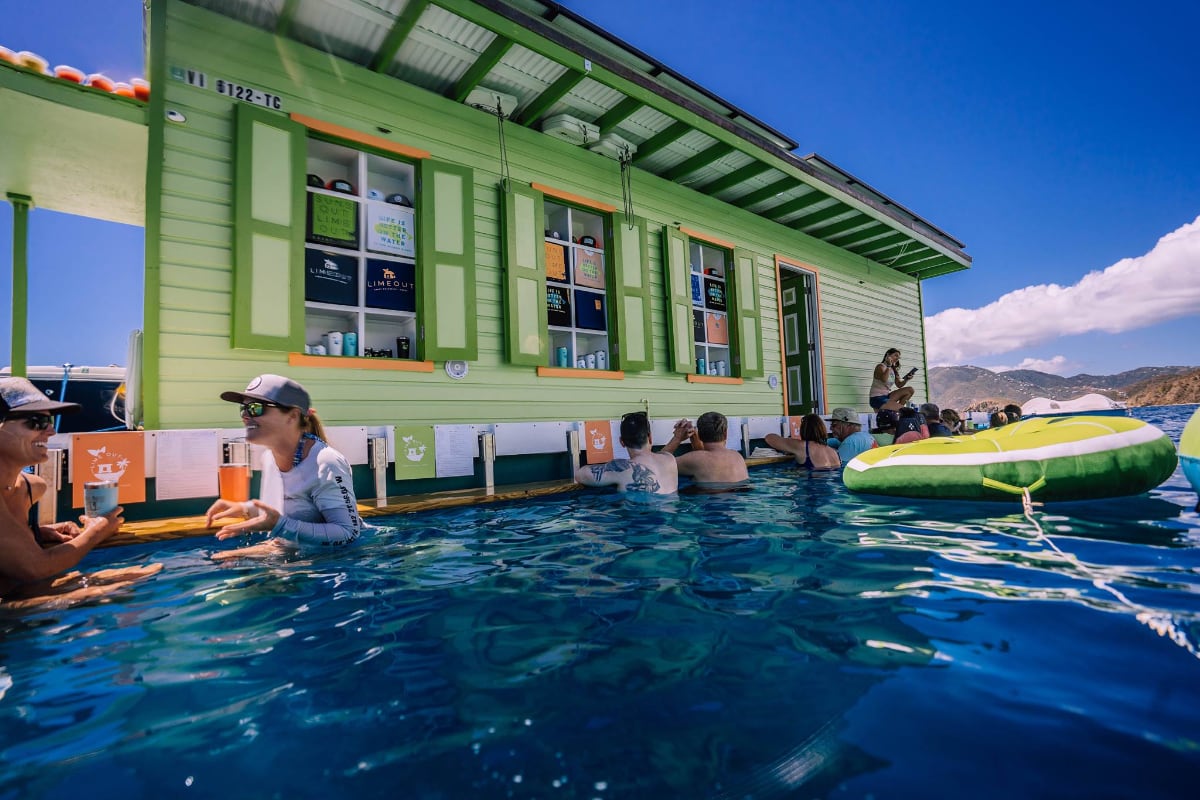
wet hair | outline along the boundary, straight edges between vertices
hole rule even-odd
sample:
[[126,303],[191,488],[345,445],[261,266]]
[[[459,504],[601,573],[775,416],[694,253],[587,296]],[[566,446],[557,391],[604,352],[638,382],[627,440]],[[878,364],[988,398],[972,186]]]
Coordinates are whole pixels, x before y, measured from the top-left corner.
[[696,431],[701,442],[708,443],[724,442],[727,440],[728,424],[726,417],[719,412],[711,411],[700,415],[696,423]]
[[622,416],[620,424],[620,437],[625,447],[631,447],[640,449],[645,447],[649,441],[651,432],[648,416],[644,411],[630,412]]
[[904,406],[899,409],[898,414],[899,419],[913,418],[918,416],[918,412],[909,406]]
[[944,423],[953,430],[962,424],[963,420],[955,410],[947,408],[942,410],[941,414],[941,418]]
[[1005,411],[996,411],[991,414],[989,420],[990,427],[1000,427],[1008,423],[1009,419]]
[[824,444],[827,442],[828,434],[824,421],[818,414],[808,414],[803,417],[801,421],[800,432],[800,438],[806,441]]

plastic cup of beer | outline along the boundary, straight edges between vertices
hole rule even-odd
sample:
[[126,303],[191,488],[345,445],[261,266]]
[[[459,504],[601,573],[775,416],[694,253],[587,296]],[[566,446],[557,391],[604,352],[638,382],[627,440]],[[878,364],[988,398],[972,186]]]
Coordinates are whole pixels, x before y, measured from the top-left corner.
[[219,494],[221,499],[232,502],[247,502],[250,498],[250,466],[246,463],[228,463],[219,465]]
[[84,488],[84,507],[86,516],[93,517],[106,516],[118,507],[118,483],[114,481],[98,481],[85,483]]

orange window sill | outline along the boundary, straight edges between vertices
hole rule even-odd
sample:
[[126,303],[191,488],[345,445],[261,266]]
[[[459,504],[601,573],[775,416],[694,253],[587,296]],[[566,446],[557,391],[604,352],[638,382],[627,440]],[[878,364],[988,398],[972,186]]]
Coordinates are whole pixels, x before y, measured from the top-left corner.
[[689,374],[685,377],[689,383],[701,383],[718,384],[739,385],[743,385],[743,379],[739,377],[710,376],[704,375]]
[[624,380],[624,372],[620,370],[607,370],[551,367],[540,366],[536,368],[538,377],[585,379]]
[[374,358],[347,356],[312,355],[292,352],[288,356],[288,363],[292,366],[301,366],[325,368],[421,372],[429,373],[433,372],[433,362],[401,359]]

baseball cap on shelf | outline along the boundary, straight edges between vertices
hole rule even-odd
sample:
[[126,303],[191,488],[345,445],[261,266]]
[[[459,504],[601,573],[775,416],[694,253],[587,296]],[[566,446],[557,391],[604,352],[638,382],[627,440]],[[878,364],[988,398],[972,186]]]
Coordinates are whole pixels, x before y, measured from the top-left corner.
[[325,184],[324,180],[319,176],[315,174],[309,173],[306,179],[307,186],[313,187],[324,188]]
[[590,247],[595,247],[597,243],[595,237],[589,235],[585,235],[580,237],[579,244]]
[[79,412],[81,408],[80,404],[54,401],[48,397],[29,380],[19,377],[0,378],[0,419],[12,416],[20,416],[36,414],[54,414]]
[[328,182],[325,188],[335,191],[351,194],[355,194],[355,188],[348,180],[342,179],[333,179]]
[[408,197],[400,193],[394,193],[389,195],[385,198],[385,202],[392,204],[409,207],[412,207],[412,204]]
[[834,409],[831,415],[831,420],[837,422],[844,422],[854,424],[861,424],[858,413],[852,409],[847,407],[839,407]]
[[241,403],[260,401],[288,407],[298,408],[305,414],[309,412],[311,401],[308,392],[297,382],[283,376],[272,374],[263,374],[253,379],[243,392],[228,391],[221,394],[220,398],[226,402]]

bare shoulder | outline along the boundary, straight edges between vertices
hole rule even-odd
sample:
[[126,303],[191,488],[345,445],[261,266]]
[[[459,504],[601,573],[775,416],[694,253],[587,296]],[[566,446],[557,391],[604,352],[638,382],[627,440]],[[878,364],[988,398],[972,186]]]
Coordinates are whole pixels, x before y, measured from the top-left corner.
[[25,473],[24,476],[28,481],[33,502],[36,503],[40,500],[47,490],[47,485],[44,479],[37,475]]

